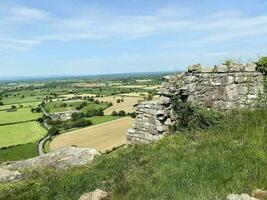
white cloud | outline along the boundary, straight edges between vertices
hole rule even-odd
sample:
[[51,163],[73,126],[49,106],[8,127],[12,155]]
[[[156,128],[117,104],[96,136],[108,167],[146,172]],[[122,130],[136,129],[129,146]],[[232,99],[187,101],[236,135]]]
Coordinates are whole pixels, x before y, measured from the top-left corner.
[[127,39],[133,39],[163,34],[175,34],[192,35],[190,39],[180,37],[181,41],[190,43],[195,42],[203,42],[214,43],[223,42],[236,39],[262,35],[267,34],[267,15],[251,16],[247,16],[238,10],[223,10],[219,12],[207,14],[200,17],[190,10],[172,7],[168,6],[160,9],[149,15],[119,15],[101,11],[101,12],[94,11],[80,17],[66,18],[57,18],[45,11],[33,8],[22,6],[16,6],[9,9],[9,12],[5,18],[7,20],[11,19],[12,23],[0,23],[0,30],[7,30],[4,35],[10,35],[9,31],[17,27],[17,22],[22,28],[24,24],[23,20],[36,20],[38,25],[34,24],[30,29],[30,33],[23,39],[29,41],[34,41],[33,44],[15,42],[11,40],[2,39],[2,46],[17,46],[24,49],[31,48],[46,41],[94,40],[105,38],[119,37]]
[[9,9],[10,19],[15,20],[37,20],[44,19],[48,18],[49,15],[48,12],[38,9],[28,7],[24,6],[14,6]]

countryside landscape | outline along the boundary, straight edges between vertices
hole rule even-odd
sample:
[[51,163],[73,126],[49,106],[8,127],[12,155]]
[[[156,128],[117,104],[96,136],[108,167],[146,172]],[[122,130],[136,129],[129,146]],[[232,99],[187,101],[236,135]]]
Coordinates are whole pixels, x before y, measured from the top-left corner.
[[22,0],[2,0],[0,6],[0,200],[267,200],[267,53],[266,49],[267,1],[263,0],[212,1],[174,0],[122,1],[50,0],[44,1]]

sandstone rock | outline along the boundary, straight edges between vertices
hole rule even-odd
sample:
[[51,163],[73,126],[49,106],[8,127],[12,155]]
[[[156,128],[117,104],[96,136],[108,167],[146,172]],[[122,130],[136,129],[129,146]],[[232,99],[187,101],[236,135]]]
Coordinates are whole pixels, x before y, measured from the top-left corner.
[[192,64],[194,65],[190,65],[188,68],[188,72],[201,72],[202,67],[201,64]]
[[227,199],[230,200],[259,200],[259,199],[249,196],[251,195],[245,194],[239,194],[241,195],[237,194],[231,194],[227,196]]
[[158,102],[157,103],[161,105],[169,105],[171,103],[171,99],[167,97],[161,96],[158,100]]
[[21,161],[19,161],[11,163],[5,163],[0,166],[1,167],[5,169],[12,170],[12,171],[17,170],[29,168],[45,167],[62,168],[68,168],[79,165],[83,165],[89,163],[93,160],[96,155],[101,155],[94,149],[83,148],[71,147],[66,147],[54,152],[46,154],[33,158]]
[[245,66],[245,71],[248,72],[252,72],[256,71],[256,64],[254,63],[247,63]]
[[253,196],[256,198],[263,200],[267,198],[267,191],[261,189],[257,189],[253,191]]
[[210,73],[214,72],[214,68],[209,67],[209,68],[204,67],[204,69],[203,67],[201,72],[206,73]]
[[105,191],[98,189],[95,190],[95,191],[88,193],[86,193],[79,198],[79,200],[108,200],[109,198],[108,199],[109,194]]
[[15,180],[19,180],[19,179],[23,178],[23,174],[22,174],[17,171],[12,171],[5,169],[0,168],[0,183],[2,182],[6,182]]
[[214,67],[214,71],[218,72],[219,73],[223,73],[228,72],[228,66],[226,65],[219,65]]

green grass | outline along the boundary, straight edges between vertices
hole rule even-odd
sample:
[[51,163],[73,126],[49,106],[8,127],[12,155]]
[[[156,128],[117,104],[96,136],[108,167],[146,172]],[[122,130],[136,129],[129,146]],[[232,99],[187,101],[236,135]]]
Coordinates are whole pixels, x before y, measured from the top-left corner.
[[42,116],[42,113],[33,113],[31,112],[31,108],[20,108],[22,109],[18,109],[15,111],[10,112],[4,111],[0,111],[0,124],[13,123],[17,122],[33,120],[37,119],[37,118]]
[[92,125],[95,125],[107,122],[118,119],[123,118],[120,116],[113,116],[108,115],[104,116],[97,116],[86,118],[89,119],[92,123]]
[[3,110],[10,109],[12,105],[14,105],[18,108],[16,109],[20,109],[21,104],[23,106],[22,108],[36,107],[41,103],[39,102],[29,102],[27,103],[15,104],[11,104],[0,106],[0,111]]
[[35,143],[29,143],[27,144],[10,147],[5,149],[0,149],[0,163],[8,161],[14,161],[19,160],[26,159],[34,157],[38,155],[37,146],[37,144]]
[[257,188],[267,189],[267,178],[266,174],[267,158],[267,126],[267,110],[262,111],[236,111],[227,114],[226,119],[218,126],[212,129],[187,133],[179,133],[165,138],[151,145],[141,145],[125,149],[125,147],[109,154],[103,155],[97,158],[91,165],[66,170],[60,170],[46,169],[34,171],[32,178],[14,183],[8,183],[0,185],[0,199],[62,199],[66,200],[77,199],[84,193],[100,188],[112,192],[112,199],[126,200],[147,199],[179,199],[186,200],[199,199],[203,200],[210,199],[214,200],[225,199],[228,194],[233,193],[248,193]]
[[10,125],[0,126],[0,148],[14,145],[30,143],[35,142],[41,138],[46,134],[46,130],[42,127],[36,122],[26,122],[28,123],[23,123]]
[[[11,94],[7,97],[3,96],[2,100],[5,105],[10,104],[26,103],[29,102],[39,102],[43,100],[47,95],[42,91],[41,90],[37,91],[27,90],[23,90],[25,91],[15,92],[11,92],[7,94]],[[24,98],[21,97],[24,96]]]
[[[45,109],[51,113],[58,112],[71,111],[76,110],[76,107],[80,105],[80,104],[84,102],[84,101],[65,102],[63,101],[53,101],[55,102],[50,102],[46,104]],[[85,101],[89,104],[80,110],[83,112],[85,112],[89,110],[102,108],[105,109],[108,107],[107,104],[97,104],[89,101]],[[64,103],[67,103],[67,106],[65,107],[60,106]]]

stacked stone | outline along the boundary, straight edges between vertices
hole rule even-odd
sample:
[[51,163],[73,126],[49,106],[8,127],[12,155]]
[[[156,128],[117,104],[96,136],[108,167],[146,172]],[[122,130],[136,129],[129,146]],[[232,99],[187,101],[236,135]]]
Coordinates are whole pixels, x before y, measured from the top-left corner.
[[174,76],[170,76],[164,77],[164,81],[159,90],[160,99],[157,101],[144,102],[136,106],[137,117],[133,128],[129,130],[127,137],[129,144],[144,143],[150,143],[163,137],[168,134],[169,127],[176,123],[176,117],[172,110],[171,99],[174,96],[179,96],[184,101],[189,101],[196,105],[201,105],[210,108],[225,110],[236,108],[253,108],[259,103],[263,94],[263,75],[259,72],[256,71],[256,65],[253,63],[242,64],[238,63],[230,63],[227,65],[220,65],[209,68],[203,68],[200,64],[188,66],[188,72]]
[[158,140],[165,136],[168,132],[169,126],[174,122],[174,118],[172,116],[171,103],[170,98],[162,96],[158,101],[154,101],[144,102],[136,106],[135,109],[137,116],[133,128],[128,131],[127,139],[130,144],[143,143],[150,143],[156,140]]

